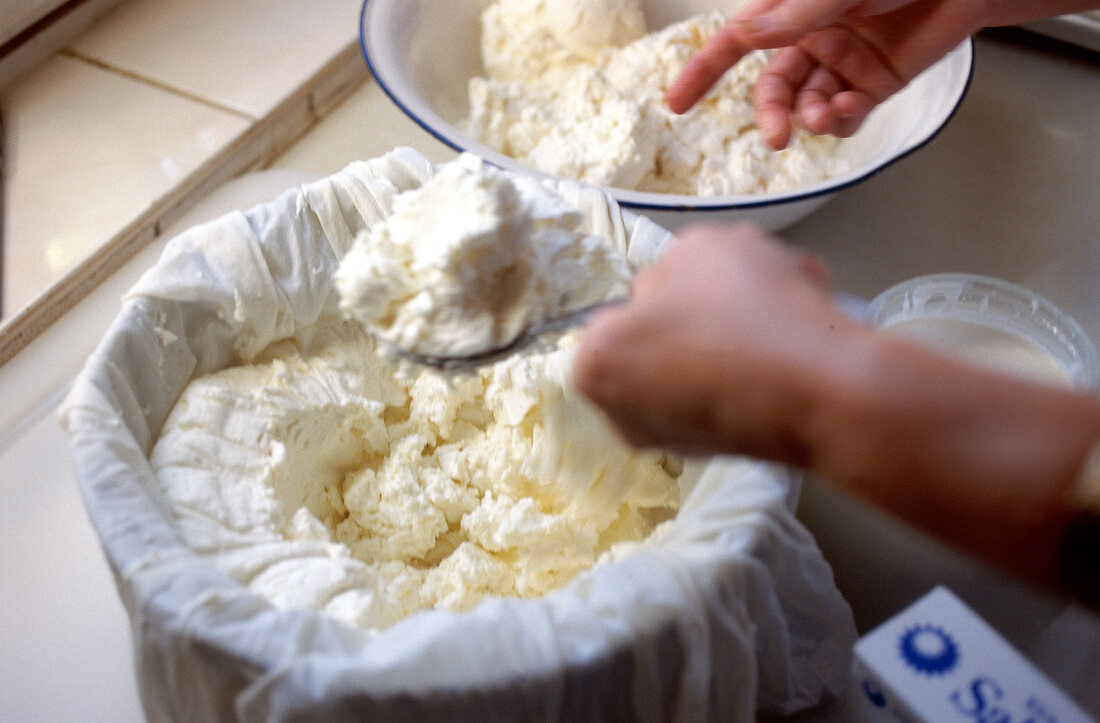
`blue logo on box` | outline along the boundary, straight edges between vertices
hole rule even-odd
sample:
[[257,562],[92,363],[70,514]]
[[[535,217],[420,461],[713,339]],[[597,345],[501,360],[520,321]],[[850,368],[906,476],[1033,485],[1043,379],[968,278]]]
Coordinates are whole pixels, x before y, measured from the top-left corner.
[[887,700],[885,695],[871,680],[864,680],[862,684],[862,690],[869,702],[877,708],[884,708],[887,704]]
[[919,673],[931,676],[946,674],[955,668],[959,661],[959,651],[957,643],[949,634],[939,627],[925,624],[913,626],[905,631],[899,641],[900,654],[906,664]]

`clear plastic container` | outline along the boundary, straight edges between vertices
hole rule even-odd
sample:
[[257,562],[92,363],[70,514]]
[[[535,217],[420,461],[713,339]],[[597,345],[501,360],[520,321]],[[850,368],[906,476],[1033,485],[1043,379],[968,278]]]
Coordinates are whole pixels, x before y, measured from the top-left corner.
[[1094,343],[1077,322],[1046,299],[1025,288],[996,278],[966,273],[945,273],[915,277],[885,290],[870,303],[870,319],[877,326],[979,363],[1042,380],[1067,384],[1080,389],[1100,391],[1100,363]]

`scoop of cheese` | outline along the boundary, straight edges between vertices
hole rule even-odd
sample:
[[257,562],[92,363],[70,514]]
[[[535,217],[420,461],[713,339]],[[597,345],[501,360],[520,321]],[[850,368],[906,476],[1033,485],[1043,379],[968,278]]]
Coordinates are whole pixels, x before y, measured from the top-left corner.
[[626,257],[605,239],[580,229],[581,213],[537,181],[509,176],[488,166],[470,154],[443,166],[425,185],[396,197],[392,216],[360,236],[341,263],[335,278],[343,312],[361,322],[368,330],[399,348],[430,355],[469,355],[506,346],[528,327],[556,317],[565,311],[623,293],[630,275]]
[[[424,608],[467,609],[488,595],[540,596],[622,548],[645,538],[679,508],[679,466],[662,455],[638,455],[624,447],[606,425],[584,425],[585,445],[571,445],[561,431],[576,418],[565,391],[575,334],[560,338],[557,350],[529,350],[472,374],[456,376],[398,363],[379,351],[377,337],[437,352],[499,342],[528,321],[625,290],[630,266],[612,241],[585,228],[598,225],[551,188],[529,178],[512,177],[465,156],[436,170],[421,186],[395,196],[392,215],[358,237],[335,278],[344,310],[362,321],[326,318],[269,347],[253,363],[197,378],[187,386],[166,422],[149,458],[156,475],[155,491],[183,541],[226,573],[279,606],[315,608],[354,625],[376,631]],[[615,448],[614,463],[576,463],[594,449],[602,459]],[[576,492],[591,483],[601,493],[582,499]]]

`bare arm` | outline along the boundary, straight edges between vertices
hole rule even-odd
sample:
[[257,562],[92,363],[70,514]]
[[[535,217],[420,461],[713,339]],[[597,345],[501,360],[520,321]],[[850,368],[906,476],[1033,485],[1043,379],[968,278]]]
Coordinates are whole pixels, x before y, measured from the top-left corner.
[[1057,387],[1018,380],[926,351],[865,329],[844,344],[851,344],[845,369],[833,368],[818,391],[820,416],[805,429],[813,455],[809,465],[820,473],[897,515],[974,554],[1032,580],[1049,585],[1056,582],[1058,550],[1065,527],[1078,512],[1068,504],[1069,489],[1093,445],[1100,441],[1100,406],[1094,398]]
[[661,263],[638,278],[629,304],[594,317],[581,340],[574,374],[579,389],[601,406],[627,439],[638,446],[665,446],[696,453],[739,453],[804,466],[956,545],[1031,580],[1051,584],[1056,573],[1059,540],[1075,511],[1066,501],[1067,492],[1089,449],[1100,440],[1100,401],[1070,390],[1018,380],[913,346],[855,322],[833,308],[820,263],[748,227],[695,229],[684,233]]

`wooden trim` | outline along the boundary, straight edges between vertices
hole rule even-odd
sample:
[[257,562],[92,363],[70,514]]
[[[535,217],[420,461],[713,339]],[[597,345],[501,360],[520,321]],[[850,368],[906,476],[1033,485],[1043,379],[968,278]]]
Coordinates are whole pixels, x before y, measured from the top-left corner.
[[0,45],[0,88],[4,87],[25,73],[30,71],[52,54],[61,50],[71,41],[99,19],[121,4],[125,0],[68,0]]
[[43,16],[18,32],[0,45],[0,62],[12,54],[21,46],[68,14],[90,0],[68,0],[47,13]]
[[149,210],[93,252],[63,277],[54,283],[0,325],[0,366],[7,362],[105,279],[116,271],[215,188],[246,172],[263,168],[314,126],[345,97],[367,80],[369,75],[356,41],[346,47],[263,118],[254,123],[152,206]]

